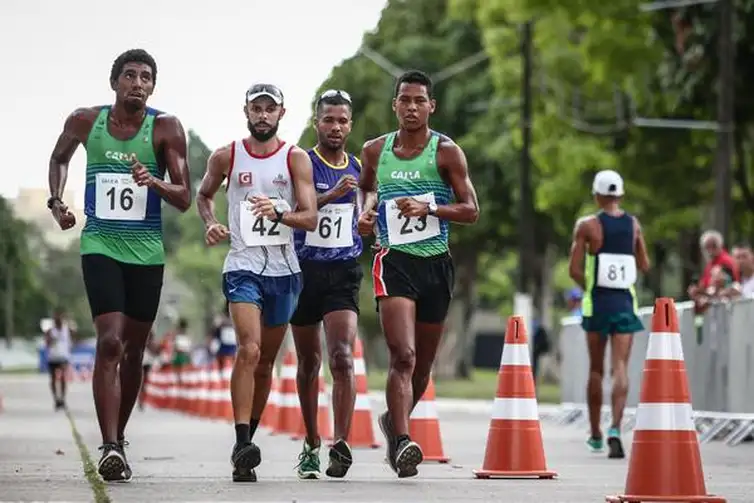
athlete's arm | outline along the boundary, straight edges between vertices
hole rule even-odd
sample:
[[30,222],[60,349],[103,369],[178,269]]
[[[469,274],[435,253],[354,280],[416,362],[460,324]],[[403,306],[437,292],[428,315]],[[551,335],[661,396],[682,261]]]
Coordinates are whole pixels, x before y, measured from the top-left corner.
[[72,112],[66,120],[63,129],[58,138],[50,158],[48,176],[50,194],[52,198],[62,199],[67,179],[69,162],[79,145],[85,143],[99,110],[92,108],[79,108]]
[[578,285],[585,290],[585,283],[583,263],[585,258],[588,234],[587,227],[587,221],[584,219],[579,219],[574,226],[573,239],[569,257],[569,263],[568,265],[569,275],[574,281]]
[[453,222],[471,224],[477,222],[479,215],[479,206],[477,195],[469,176],[467,161],[463,150],[456,144],[450,141],[439,143],[437,154],[439,169],[443,170],[454,193],[456,202],[451,204],[439,205],[435,214],[437,218]]
[[187,142],[185,133],[182,125],[176,117],[169,115],[159,115],[155,121],[155,134],[159,151],[170,177],[170,183],[153,177],[149,186],[170,204],[182,212],[188,211],[192,199],[189,170],[187,160]]
[[317,226],[317,198],[313,180],[313,170],[311,160],[306,152],[294,146],[290,154],[290,173],[297,205],[295,211],[287,211],[283,213],[281,221],[284,225],[309,231],[314,231]]
[[361,156],[361,173],[359,181],[359,188],[362,192],[363,198],[362,213],[366,213],[370,211],[374,211],[377,205],[377,187],[376,168],[384,139],[381,137],[376,139],[367,141],[363,146]]
[[650,263],[647,248],[639,221],[634,216],[635,242],[635,255],[638,268],[641,272],[646,274],[650,268]]
[[206,228],[219,223],[215,215],[214,200],[214,196],[221,186],[229,171],[232,148],[232,144],[219,148],[212,153],[208,159],[206,171],[202,180],[200,186],[196,199],[196,204],[199,215],[203,221]]

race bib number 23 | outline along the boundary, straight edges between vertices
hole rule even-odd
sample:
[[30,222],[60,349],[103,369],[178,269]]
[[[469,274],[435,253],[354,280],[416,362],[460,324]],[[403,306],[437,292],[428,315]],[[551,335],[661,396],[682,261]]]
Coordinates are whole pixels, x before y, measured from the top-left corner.
[[[439,219],[434,216],[427,215],[420,217],[407,217],[401,214],[395,199],[386,201],[385,205],[387,227],[388,231],[388,238],[390,245],[397,245],[414,243],[428,239],[440,235],[440,230]],[[421,195],[411,197],[414,199],[426,203],[435,203],[435,198],[433,192]]]
[[140,221],[145,219],[147,207],[148,191],[147,186],[138,186],[130,174],[97,173],[96,178],[95,214],[97,218],[105,220],[119,220]]

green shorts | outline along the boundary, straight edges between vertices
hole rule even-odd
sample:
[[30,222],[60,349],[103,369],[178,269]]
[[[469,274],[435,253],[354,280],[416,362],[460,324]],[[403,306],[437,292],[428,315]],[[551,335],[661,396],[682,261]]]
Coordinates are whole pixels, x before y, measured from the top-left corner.
[[595,315],[588,317],[583,317],[581,325],[586,332],[590,332],[599,333],[605,337],[617,334],[631,334],[642,331],[644,328],[642,323],[638,316],[632,311],[601,315]]
[[178,367],[187,365],[191,363],[191,358],[189,354],[183,353],[178,353],[173,356],[172,365]]

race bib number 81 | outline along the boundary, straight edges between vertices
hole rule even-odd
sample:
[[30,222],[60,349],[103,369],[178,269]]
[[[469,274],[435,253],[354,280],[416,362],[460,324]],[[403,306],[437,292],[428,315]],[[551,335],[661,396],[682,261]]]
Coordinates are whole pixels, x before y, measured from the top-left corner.
[[253,214],[253,207],[250,201],[245,200],[240,202],[240,225],[242,240],[247,247],[270,246],[274,246],[290,244],[291,241],[292,229],[279,222],[275,222],[260,215],[257,216]]
[[634,255],[601,253],[598,257],[597,286],[614,289],[627,289],[631,287],[635,284],[637,277],[637,271],[635,258]]
[[[434,216],[427,215],[420,217],[408,217],[401,215],[397,205],[396,198],[385,202],[386,218],[389,244],[394,245],[409,244],[425,240],[440,235],[440,230],[439,219]],[[433,192],[421,195],[411,197],[415,200],[426,203],[435,203],[435,198]]]
[[138,186],[130,174],[97,173],[96,177],[95,216],[100,219],[107,220],[117,220],[140,221],[145,219],[147,207],[148,188],[144,186]]
[[328,204],[321,208],[318,213],[318,219],[317,230],[310,232],[306,232],[305,245],[310,246],[325,248],[350,248],[353,244],[353,231],[352,231],[354,212],[354,205],[349,203],[342,203],[340,204]]

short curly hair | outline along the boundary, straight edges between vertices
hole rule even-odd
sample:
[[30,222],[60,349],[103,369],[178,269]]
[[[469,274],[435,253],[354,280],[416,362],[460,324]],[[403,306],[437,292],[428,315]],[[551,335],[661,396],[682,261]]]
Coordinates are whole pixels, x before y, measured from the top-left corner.
[[154,58],[146,51],[142,49],[131,49],[119,55],[114,61],[111,69],[110,80],[111,85],[114,85],[117,81],[124,67],[128,63],[142,63],[150,66],[152,71],[152,80],[156,85],[157,71],[157,67]]

